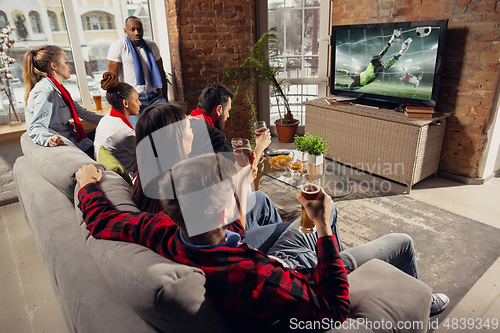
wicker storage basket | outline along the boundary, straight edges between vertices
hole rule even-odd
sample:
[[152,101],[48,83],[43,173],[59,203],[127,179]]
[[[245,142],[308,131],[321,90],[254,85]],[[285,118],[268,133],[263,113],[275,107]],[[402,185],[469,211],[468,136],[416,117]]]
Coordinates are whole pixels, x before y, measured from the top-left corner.
[[305,128],[306,132],[324,137],[328,141],[329,153],[339,162],[407,185],[409,194],[412,185],[437,172],[446,122],[447,114],[435,113],[433,118],[407,118],[403,114],[387,109],[375,109],[368,107],[347,104],[329,105],[322,99],[306,102],[306,115]]

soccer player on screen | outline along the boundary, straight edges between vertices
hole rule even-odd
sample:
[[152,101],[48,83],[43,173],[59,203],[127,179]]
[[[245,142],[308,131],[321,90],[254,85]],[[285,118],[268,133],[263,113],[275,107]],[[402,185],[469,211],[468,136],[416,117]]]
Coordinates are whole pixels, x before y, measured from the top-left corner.
[[373,82],[381,72],[382,73],[389,68],[407,51],[412,40],[411,38],[406,39],[403,43],[399,52],[391,58],[385,64],[382,58],[387,52],[390,46],[396,41],[398,41],[401,34],[401,30],[394,30],[390,40],[381,52],[373,57],[365,70],[359,74],[350,72],[344,69],[336,69],[336,71],[350,76],[353,81],[350,85],[346,84],[336,84],[336,85],[347,88],[348,86],[350,90],[359,89]]
[[415,77],[403,67],[402,69],[406,72],[406,75],[403,77],[399,78],[399,80],[415,85],[414,86],[415,89],[419,84],[420,79],[421,81],[422,76]]

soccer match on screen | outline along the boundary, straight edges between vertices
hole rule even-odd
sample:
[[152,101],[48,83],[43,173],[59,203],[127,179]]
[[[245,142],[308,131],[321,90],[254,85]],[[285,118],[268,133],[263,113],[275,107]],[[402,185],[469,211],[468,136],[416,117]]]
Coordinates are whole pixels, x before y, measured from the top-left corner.
[[440,27],[423,27],[360,29],[336,30],[335,65],[335,89],[349,91],[423,100],[431,99],[440,32]]

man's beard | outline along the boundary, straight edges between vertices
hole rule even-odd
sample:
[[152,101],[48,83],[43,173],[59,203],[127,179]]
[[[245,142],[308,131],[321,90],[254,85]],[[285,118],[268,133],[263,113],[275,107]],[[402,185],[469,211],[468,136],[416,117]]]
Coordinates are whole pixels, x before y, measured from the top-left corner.
[[220,116],[215,122],[213,126],[221,131],[224,129],[225,125],[225,119],[224,122]]
[[132,44],[136,47],[141,47],[143,44],[143,39],[138,40],[140,41],[131,40]]

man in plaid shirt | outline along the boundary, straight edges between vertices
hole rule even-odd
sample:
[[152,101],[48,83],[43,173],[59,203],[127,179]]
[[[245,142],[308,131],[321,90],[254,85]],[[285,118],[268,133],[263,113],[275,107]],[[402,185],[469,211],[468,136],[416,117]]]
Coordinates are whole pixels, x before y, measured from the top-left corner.
[[[211,153],[183,161],[172,168],[160,182],[160,188],[173,190],[174,199],[162,200],[164,211],[156,214],[117,211],[100,191],[97,185],[103,174],[92,165],[82,167],[75,176],[81,187],[78,195],[84,219],[91,234],[97,238],[126,241],[141,244],[172,260],[200,268],[205,272],[207,293],[214,299],[219,309],[236,331],[255,331],[269,326],[277,321],[286,327],[292,318],[299,320],[312,320],[345,321],[349,314],[349,290],[346,271],[340,257],[337,242],[329,222],[333,203],[331,199],[322,189],[317,200],[309,201],[297,194],[297,198],[316,225],[318,237],[316,245],[317,265],[314,269],[290,269],[279,259],[271,257],[240,242],[245,235],[246,194],[238,193],[238,189],[246,189],[253,178],[250,164],[236,173],[234,162]],[[231,223],[236,213],[239,213],[239,219]],[[205,189],[215,189],[205,193]]]

